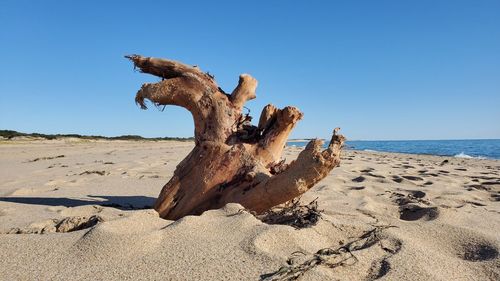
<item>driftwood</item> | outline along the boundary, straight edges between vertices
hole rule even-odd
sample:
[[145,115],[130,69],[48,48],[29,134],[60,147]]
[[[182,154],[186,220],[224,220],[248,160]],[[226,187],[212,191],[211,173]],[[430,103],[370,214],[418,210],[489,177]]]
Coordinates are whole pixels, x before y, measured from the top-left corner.
[[162,78],[161,82],[144,84],[136,95],[135,101],[142,109],[146,109],[145,99],[149,100],[156,105],[175,105],[183,107],[190,111],[193,116],[195,129],[195,147],[177,167],[171,179],[163,188],[154,206],[163,219],[177,219],[187,215],[195,215],[209,209],[219,208],[230,202],[239,203],[248,209],[260,214],[275,206],[293,199],[307,191],[340,163],[340,152],[345,139],[335,129],[329,146],[322,151],[322,140],[311,140],[296,160],[287,165],[280,158],[290,132],[303,115],[296,107],[287,106],[281,110],[270,104],[263,108],[257,127],[251,124],[251,117],[242,113],[244,103],[256,97],[257,80],[247,74],[240,75],[238,85],[231,94],[225,93],[216,83],[213,76],[194,67],[170,60],[131,55],[125,57],[132,61],[135,67],[142,71]]

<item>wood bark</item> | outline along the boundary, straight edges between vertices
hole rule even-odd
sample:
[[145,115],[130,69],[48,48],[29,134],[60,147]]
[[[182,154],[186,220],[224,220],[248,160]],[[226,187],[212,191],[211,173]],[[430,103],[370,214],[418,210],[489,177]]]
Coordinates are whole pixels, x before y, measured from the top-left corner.
[[145,83],[136,95],[135,101],[141,108],[146,109],[146,99],[157,105],[176,105],[186,108],[193,115],[195,131],[195,147],[178,165],[171,179],[162,189],[154,206],[162,218],[174,220],[187,215],[197,215],[207,210],[221,207],[228,203],[239,203],[248,209],[261,213],[275,206],[293,199],[310,189],[317,182],[327,176],[330,171],[340,163],[340,153],[345,139],[335,129],[328,147],[322,151],[322,140],[312,140],[293,162],[288,165],[280,158],[290,132],[303,115],[296,107],[287,106],[281,110],[270,104],[264,107],[257,126],[251,125],[251,116],[242,113],[245,102],[256,98],[257,80],[247,74],[240,75],[238,85],[231,94],[226,94],[217,84],[213,76],[202,71],[197,67],[170,60],[131,55],[125,57],[132,61],[138,70],[163,78],[159,83]]

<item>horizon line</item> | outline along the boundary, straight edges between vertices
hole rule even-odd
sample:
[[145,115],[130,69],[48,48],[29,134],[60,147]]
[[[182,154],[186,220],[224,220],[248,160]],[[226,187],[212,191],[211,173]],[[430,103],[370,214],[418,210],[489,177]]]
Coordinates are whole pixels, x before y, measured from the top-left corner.
[[[57,133],[53,134],[45,133],[40,133],[36,132],[26,133],[14,130],[8,129],[0,129],[0,131],[8,131],[20,134],[31,135],[36,135],[59,136],[63,137],[69,135],[75,135],[85,137],[94,137],[111,138],[115,138],[127,136],[137,136],[146,139],[172,138],[185,139],[194,139],[194,136],[181,137],[177,136],[163,136],[145,137],[141,135],[134,134],[114,135],[91,135],[75,133]],[[438,138],[436,139],[351,139],[347,139],[348,142],[355,141],[446,141],[477,140],[500,140],[500,138],[455,138],[446,139]],[[293,138],[287,139],[287,142],[299,142],[303,140],[308,141],[315,139],[320,139],[326,141],[330,138],[297,138]]]

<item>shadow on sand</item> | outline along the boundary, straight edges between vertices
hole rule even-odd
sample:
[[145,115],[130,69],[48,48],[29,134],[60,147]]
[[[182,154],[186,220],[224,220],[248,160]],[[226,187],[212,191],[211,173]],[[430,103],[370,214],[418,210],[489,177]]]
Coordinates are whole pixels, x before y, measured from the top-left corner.
[[60,197],[0,197],[0,201],[25,204],[56,206],[74,207],[88,205],[98,205],[107,207],[111,207],[123,210],[146,209],[150,209],[157,198],[142,196],[121,196],[87,195],[87,199],[79,199]]

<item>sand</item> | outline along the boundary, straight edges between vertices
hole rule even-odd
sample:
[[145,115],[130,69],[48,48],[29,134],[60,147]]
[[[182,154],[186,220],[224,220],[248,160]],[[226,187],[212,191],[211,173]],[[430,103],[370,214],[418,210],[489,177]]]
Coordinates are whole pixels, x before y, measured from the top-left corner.
[[[24,140],[0,141],[0,280],[242,280],[279,279],[275,272],[295,270],[301,280],[500,280],[500,260],[498,255],[500,244],[500,161],[385,153],[346,151],[341,166],[302,197],[301,201],[307,203],[317,198],[324,215],[314,227],[299,229],[284,225],[269,225],[262,222],[236,204],[229,204],[222,209],[208,211],[200,216],[189,216],[174,222],[160,219],[155,211],[150,208],[164,183],[168,181],[178,162],[194,147],[191,142],[111,141],[84,141],[76,139],[45,141]],[[340,250],[343,246],[352,250],[336,255],[313,255],[322,249]],[[301,148],[287,147],[284,156],[289,161],[296,157]],[[334,266],[318,265],[303,270],[326,256]]]

